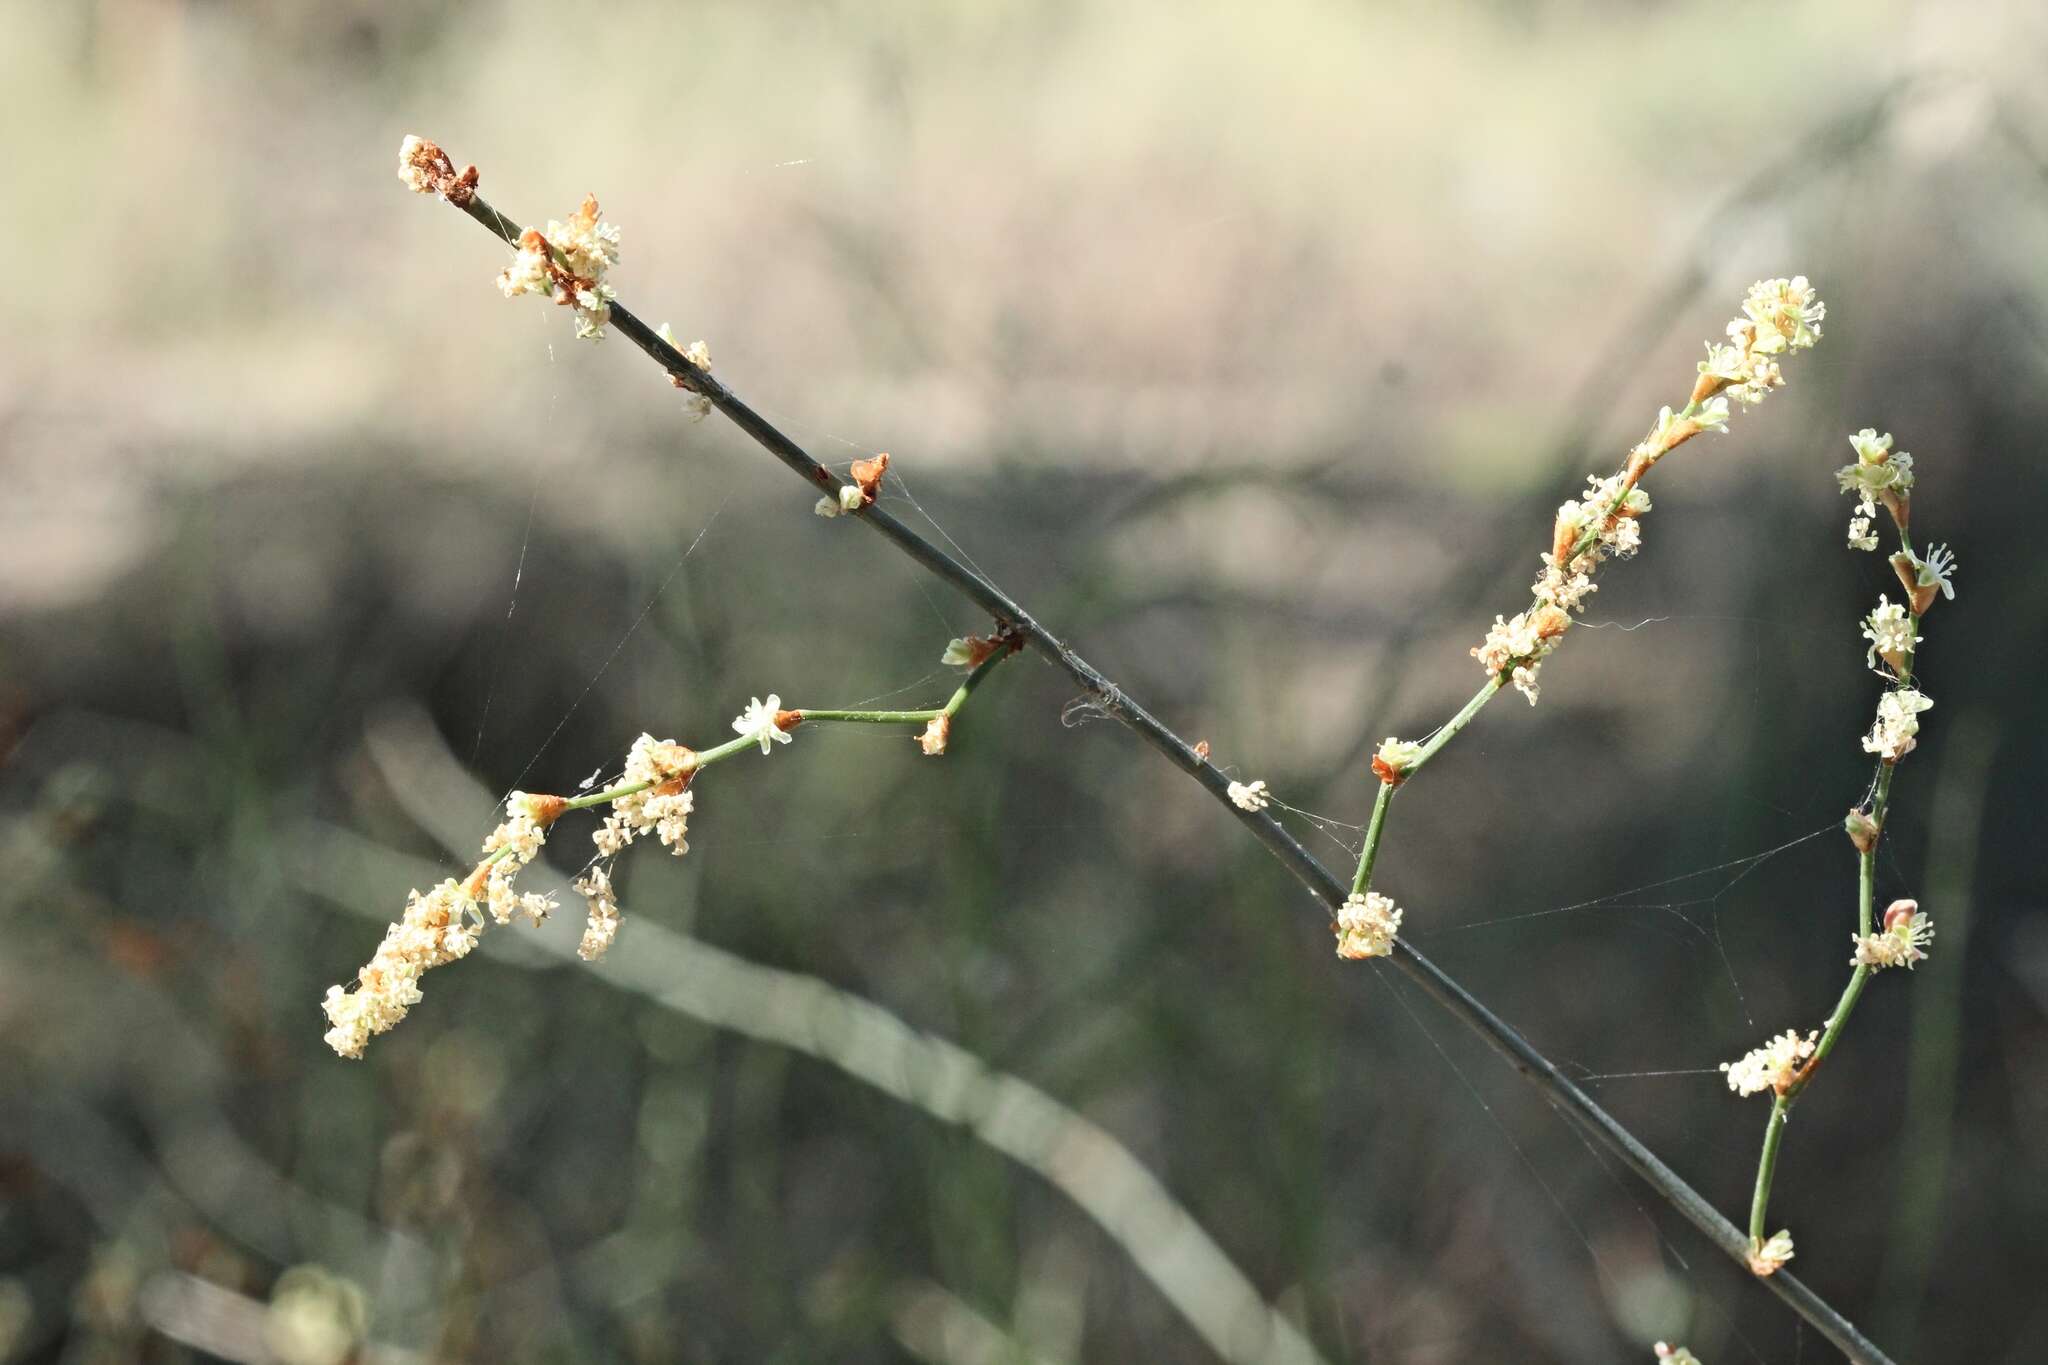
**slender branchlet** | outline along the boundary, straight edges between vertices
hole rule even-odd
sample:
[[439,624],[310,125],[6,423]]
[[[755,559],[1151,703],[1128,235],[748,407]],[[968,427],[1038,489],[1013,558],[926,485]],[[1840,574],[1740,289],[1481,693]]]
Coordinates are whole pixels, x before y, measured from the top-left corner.
[[765,757],[807,723],[923,726],[917,742],[926,756],[945,753],[953,719],[987,675],[1021,645],[1014,632],[999,628],[992,636],[951,640],[942,660],[971,670],[944,706],[917,710],[784,708],[778,695],[755,697],[731,725],[736,737],[701,750],[643,733],[632,745],[616,778],[601,789],[572,797],[514,792],[506,798],[506,819],[483,843],[483,858],[464,879],[446,879],[427,892],[411,891],[404,915],[390,929],[351,990],[338,985],[326,992],[327,1042],[341,1057],[360,1058],[370,1038],[394,1027],[421,998],[419,981],[426,971],[468,955],[492,922],[503,925],[518,917],[537,925],[557,907],[551,895],[517,892],[513,880],[540,852],[555,822],[568,813],[610,807],[592,836],[595,852],[573,883],[586,905],[586,929],[578,953],[588,961],[602,956],[617,935],[622,920],[611,876],[616,858],[633,842],[650,834],[677,856],[688,853],[688,820],[695,809],[695,782],[704,770],[753,749]]
[[[1510,684],[1533,705],[1540,699],[1539,673],[1597,587],[1593,576],[1606,558],[1631,558],[1641,545],[1641,520],[1652,508],[1642,480],[1666,455],[1702,432],[1727,433],[1732,406],[1753,407],[1785,383],[1779,358],[1817,343],[1826,308],[1804,276],[1755,282],[1742,303],[1742,314],[1726,325],[1727,344],[1706,342],[1707,354],[1686,404],[1678,412],[1664,406],[1648,434],[1631,449],[1620,471],[1607,477],[1589,476],[1586,493],[1559,506],[1530,605],[1511,619],[1497,616],[1483,643],[1470,651],[1486,672],[1486,681],[1451,719],[1421,742],[1389,736],[1373,756],[1371,768],[1380,785],[1345,909],[1391,900],[1371,893],[1371,879],[1393,793],[1455,739],[1505,686]],[[1339,955],[1364,956],[1348,936],[1339,923]]]
[[1857,914],[1849,981],[1822,1027],[1802,1035],[1795,1029],[1783,1032],[1735,1062],[1721,1064],[1730,1089],[1743,1096],[1771,1091],[1772,1100],[1751,1200],[1749,1267],[1759,1276],[1772,1275],[1795,1254],[1789,1229],[1765,1236],[1768,1206],[1788,1115],[1836,1045],[1873,972],[1895,967],[1911,968],[1925,958],[1935,930],[1931,920],[1911,898],[1892,901],[1879,922],[1874,915],[1877,856],[1890,810],[1893,781],[1899,762],[1916,747],[1921,715],[1934,704],[1915,684],[1920,621],[1939,597],[1954,598],[1955,560],[1944,545],[1918,556],[1909,531],[1914,472],[1911,454],[1893,450],[1893,436],[1866,428],[1848,438],[1858,458],[1837,473],[1842,490],[1858,495],[1847,537],[1850,548],[1875,552],[1879,536],[1871,529],[1880,505],[1888,512],[1900,549],[1889,558],[1907,600],[1899,605],[1881,593],[1877,606],[1860,622],[1868,665],[1884,683],[1872,727],[1861,746],[1878,760],[1866,797],[1847,814],[1843,826],[1857,861]]
[[[1331,911],[1342,956],[1383,956],[1523,1073],[1571,1123],[1616,1155],[1725,1252],[1741,1260],[1751,1249],[1743,1234],[1517,1031],[1397,935],[1401,911],[1365,885],[1392,789],[1437,754],[1503,686],[1512,684],[1534,700],[1537,666],[1557,646],[1601,559],[1634,549],[1633,522],[1649,507],[1637,485],[1658,459],[1703,430],[1725,431],[1730,399],[1752,405],[1782,383],[1775,357],[1813,343],[1823,311],[1803,277],[1756,285],[1725,346],[1711,343],[1691,398],[1677,413],[1667,408],[1618,476],[1598,481],[1573,507],[1574,529],[1555,534],[1533,605],[1474,651],[1489,675],[1484,686],[1451,721],[1424,742],[1383,746],[1374,768],[1384,784],[1366,854],[1351,890],[1308,852],[1267,808],[1277,803],[1263,781],[1235,782],[1211,761],[1207,741],[1191,745],[1061,640],[1000,587],[893,516],[875,501],[889,457],[857,461],[842,479],[713,377],[703,343],[679,348],[666,327],[651,329],[621,303],[604,277],[617,258],[617,237],[589,198],[569,223],[550,223],[547,232],[522,227],[479,196],[475,167],[458,170],[435,144],[409,137],[401,151],[400,177],[414,190],[448,201],[515,250],[514,264],[499,280],[506,293],[539,293],[575,312],[579,335],[595,340],[613,326],[694,397],[691,411],[717,410],[822,495],[815,509],[822,517],[853,516],[997,619],[998,632],[987,640],[955,641],[946,660],[977,670],[948,706],[929,712],[882,713],[899,722],[923,720],[925,752],[942,750],[953,713],[993,653],[1031,647],[1072,678],[1092,706],[1117,720],[1227,805],[1265,849]],[[757,742],[766,751],[801,723],[828,720],[879,723],[871,713],[782,710],[773,696],[741,717],[741,739],[691,757],[686,773],[658,766],[683,762],[654,740],[649,775],[577,801],[592,805],[665,790],[713,758]],[[1887,1356],[1847,1319],[1790,1274],[1768,1280],[1771,1290],[1859,1365],[1891,1365]]]

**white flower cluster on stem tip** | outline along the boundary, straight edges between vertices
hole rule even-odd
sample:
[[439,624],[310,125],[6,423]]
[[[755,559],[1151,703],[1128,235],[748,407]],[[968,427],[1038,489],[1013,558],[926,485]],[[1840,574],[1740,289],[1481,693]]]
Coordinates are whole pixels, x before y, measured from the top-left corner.
[[1703,431],[1726,433],[1731,414],[1730,399],[1751,407],[1784,383],[1779,357],[1815,344],[1826,309],[1805,276],[1757,281],[1745,295],[1741,315],[1728,323],[1726,344],[1710,343],[1690,400],[1682,412],[1663,407],[1649,435],[1635,446],[1623,471],[1607,478],[1591,477],[1586,495],[1561,506],[1554,523],[1552,548],[1541,556],[1544,568],[1532,586],[1534,605],[1512,618],[1498,616],[1483,643],[1471,651],[1491,678],[1505,678],[1533,704],[1540,698],[1540,668],[1595,588],[1593,573],[1608,556],[1627,557],[1641,545],[1639,518],[1651,509],[1639,481],[1664,455]]
[[514,792],[507,798],[507,817],[483,843],[485,858],[464,882],[447,878],[426,892],[411,890],[402,919],[391,925],[371,960],[359,972],[354,990],[331,986],[322,1004],[330,1024],[324,1040],[343,1058],[360,1058],[369,1039],[394,1027],[422,997],[418,981],[425,972],[469,954],[486,925],[485,911],[501,925],[518,913],[537,923],[555,907],[551,896],[516,893],[512,880],[540,851],[548,827],[565,805],[562,799]]

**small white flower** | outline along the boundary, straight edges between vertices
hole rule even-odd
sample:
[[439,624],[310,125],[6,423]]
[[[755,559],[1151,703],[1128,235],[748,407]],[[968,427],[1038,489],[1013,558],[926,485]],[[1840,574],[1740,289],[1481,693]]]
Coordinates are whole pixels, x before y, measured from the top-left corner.
[[1372,764],[1373,770],[1384,781],[1400,781],[1421,757],[1423,746],[1420,742],[1406,741],[1394,736],[1388,736],[1377,749]]
[[1531,706],[1537,704],[1540,696],[1540,688],[1538,678],[1541,663],[1529,663],[1516,666],[1512,671],[1510,677],[1513,686],[1524,695]]
[[1334,929],[1337,937],[1337,956],[1354,960],[1391,955],[1404,914],[1391,898],[1377,892],[1350,895],[1337,913]]
[[1229,798],[1237,808],[1250,812],[1264,811],[1272,801],[1265,780],[1256,780],[1248,784],[1232,781],[1228,787]]
[[1717,396],[1701,404],[1691,420],[1695,422],[1701,430],[1726,434],[1730,410],[1727,398]]
[[1867,655],[1867,666],[1875,668],[1880,657],[1904,656],[1909,654],[1922,639],[1914,630],[1914,621],[1908,616],[1904,604],[1890,604],[1886,595],[1881,595],[1879,604],[1861,623],[1861,636],[1871,642]]
[[1889,433],[1880,436],[1871,428],[1866,428],[1847,438],[1857,454],[1857,462],[1837,470],[1837,478],[1841,491],[1857,493],[1862,502],[1872,502],[1879,495],[1888,491],[1898,495],[1908,494],[1914,485],[1913,458],[1909,452],[1892,450],[1893,438]]
[[867,501],[866,493],[858,484],[850,483],[841,486],[838,491],[838,501],[843,511],[852,512],[859,510]]
[[1885,927],[1867,936],[1851,936],[1855,949],[1851,965],[1871,967],[1878,970],[1901,966],[1911,969],[1928,955],[1925,950],[1935,933],[1930,917],[1918,910],[1915,901],[1899,901],[1885,917]]
[[601,866],[593,866],[574,882],[574,888],[586,899],[587,915],[586,930],[578,949],[578,956],[591,962],[602,956],[616,937],[621,921],[621,915],[607,870]]
[[839,517],[842,513],[842,509],[835,498],[828,496],[821,496],[814,505],[813,510],[816,516],[829,519]]
[[1805,276],[1756,282],[1751,288],[1743,304],[1743,312],[1756,324],[1757,336],[1754,349],[1762,354],[1773,355],[1792,349],[1810,348],[1821,336],[1820,324],[1825,319],[1825,306]]
[[1766,1240],[1753,1240],[1747,1263],[1753,1273],[1761,1277],[1769,1276],[1781,1268],[1794,1257],[1793,1239],[1788,1230],[1781,1230]]
[[1859,463],[1872,465],[1887,463],[1895,439],[1890,433],[1879,435],[1874,428],[1865,428],[1847,438],[1858,456]]
[[1850,521],[1847,536],[1847,543],[1850,548],[1865,551],[1875,551],[1878,547],[1878,538],[1871,528],[1872,522],[1868,516],[1854,516]]
[[1873,731],[1861,741],[1863,749],[1889,762],[1896,762],[1915,747],[1919,725],[1917,715],[1933,706],[1932,700],[1913,688],[1899,688],[1888,692],[1880,699]]
[[640,818],[653,827],[661,843],[671,848],[677,857],[688,853],[687,834],[687,818],[694,808],[694,796],[688,789],[674,794],[650,797],[640,809]]
[[1683,1346],[1675,1347],[1661,1341],[1655,1344],[1655,1357],[1666,1365],[1703,1365],[1699,1358]]
[[765,703],[758,697],[750,699],[750,705],[733,723],[732,728],[743,737],[758,741],[762,755],[770,754],[773,743],[790,743],[792,735],[776,726],[776,715],[781,706],[780,695],[770,694]]
[[1782,1091],[1792,1080],[1803,1063],[1813,1054],[1819,1031],[1813,1032],[1803,1039],[1795,1030],[1787,1030],[1733,1063],[1724,1063],[1720,1066],[1730,1089],[1740,1095],[1747,1096],[1766,1090]]
[[1931,548],[1924,559],[1916,560],[1916,579],[1921,587],[1939,587],[1943,597],[1950,600],[1954,599],[1953,577],[1958,566],[1954,557],[1945,544]]
[[971,644],[966,638],[955,638],[949,641],[942,655],[941,662],[945,667],[964,668],[973,666],[973,656]]

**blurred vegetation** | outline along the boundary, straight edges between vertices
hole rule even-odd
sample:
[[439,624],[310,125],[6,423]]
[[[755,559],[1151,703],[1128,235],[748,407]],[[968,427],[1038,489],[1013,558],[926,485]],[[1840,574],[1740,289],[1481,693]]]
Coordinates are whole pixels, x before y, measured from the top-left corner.
[[[498,249],[391,176],[404,132],[440,139],[509,214],[539,221],[594,189],[627,234],[618,284],[636,310],[710,341],[719,374],[834,461],[888,447],[923,515],[1147,705],[1306,812],[1362,822],[1370,745],[1438,723],[1479,681],[1466,649],[1523,593],[1554,507],[1676,400],[1749,279],[1803,270],[1829,300],[1827,338],[1767,405],[1659,467],[1643,556],[1611,571],[1533,711],[1504,700],[1407,795],[1379,866],[1419,945],[1530,1036],[1725,1210],[1746,1201],[1764,1109],[1729,1097],[1713,1065],[1832,1004],[1846,962],[1854,863],[1833,827],[1868,777],[1857,743],[1876,695],[1853,624],[1886,575],[1842,546],[1844,433],[1875,424],[1921,460],[1916,529],[1959,550],[1960,597],[1930,617],[1925,667],[1937,707],[1901,777],[1881,895],[1919,894],[1940,927],[1930,963],[1878,980],[1788,1143],[1774,1206],[1799,1237],[1797,1271],[1904,1359],[2032,1360],[2047,1165],[2048,941],[2027,848],[2048,736],[2039,722],[2048,282],[2048,115],[2036,87],[2046,21],[2034,6],[1162,5],[464,7],[135,3],[10,8],[0,160],[11,277],[0,403],[0,1360],[1203,1360],[1213,1355],[1117,1240],[1055,1185],[971,1134],[836,1064],[829,1019],[747,1031],[746,963],[824,982],[1035,1087],[1128,1149],[1263,1296],[1333,1361],[1630,1360],[1681,1336],[1714,1365],[1828,1353],[1398,978],[1336,962],[1320,916],[1214,805],[1111,726],[1062,715],[1072,689],[1030,657],[995,674],[934,763],[898,734],[819,733],[705,782],[687,858],[629,857],[612,971],[561,961],[574,915],[433,975],[413,1016],[354,1065],[325,1052],[318,997],[365,959],[406,892],[465,864],[506,787],[567,791],[644,729],[697,741],[767,690],[813,705],[944,699],[939,649],[983,623],[859,528],[811,518],[807,493],[716,420],[692,426],[645,362],[489,285]],[[634,975],[636,939],[710,963],[701,993]],[[1298,829],[1337,863],[1353,831]]]

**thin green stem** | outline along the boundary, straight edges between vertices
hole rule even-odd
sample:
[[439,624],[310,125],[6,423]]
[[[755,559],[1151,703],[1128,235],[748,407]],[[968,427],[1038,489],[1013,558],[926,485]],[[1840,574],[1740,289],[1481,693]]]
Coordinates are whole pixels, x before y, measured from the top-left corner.
[[956,715],[982,680],[1013,651],[1005,647],[1000,647],[970,672],[943,707],[917,710],[879,710],[790,708],[806,723],[814,722],[885,724],[924,724],[942,716],[950,718]]
[[1466,728],[1484,706],[1502,689],[1508,675],[1505,671],[1490,678],[1451,720],[1444,725],[1424,743],[1414,760],[1406,766],[1406,776],[1411,777],[1426,764],[1446,745]]
[[1367,830],[1364,845],[1351,887],[1351,895],[1362,895],[1369,887],[1383,832],[1386,817],[1397,784],[1383,781],[1377,794]]
[[648,790],[658,784],[650,781],[622,785],[566,800],[564,811],[577,811],[608,803],[622,797]]
[[[1465,728],[1502,688],[1511,675],[1511,667],[1491,677],[1457,714],[1424,744],[1419,754],[1406,768],[1405,775],[1412,776]],[[1570,565],[1594,546],[1606,521],[1614,516],[1626,501],[1631,488],[1623,488],[1612,497],[1600,516],[1590,519],[1573,543],[1563,564]],[[1699,406],[1697,402],[1689,401],[1676,417],[1681,420],[1695,416]],[[1541,605],[1542,599],[1532,596],[1531,609]],[[1374,844],[1368,842],[1367,856],[1376,851]],[[1366,858],[1361,858],[1361,867],[1365,866]]]
[[[1758,1165],[1751,1206],[1750,1232],[1753,1239],[1763,1239],[1766,1214],[1785,1122],[1791,1108],[1834,1049],[1875,968],[1858,963],[1827,1021],[1811,1056],[1775,1097]],[[1874,782],[1870,817],[1877,829],[1868,849],[1859,850],[1857,911],[1859,936],[1866,937],[1873,933],[1876,864],[1885,826],[1896,762],[1881,760]],[[1911,684],[1913,658],[1909,652],[1898,671],[1897,684],[1902,688]]]
[[1766,1218],[1769,1195],[1791,1101],[1786,1096],[1776,1095],[1768,1118],[1756,1185],[1752,1198],[1748,1230],[1753,1242],[1760,1244],[1766,1239]]

